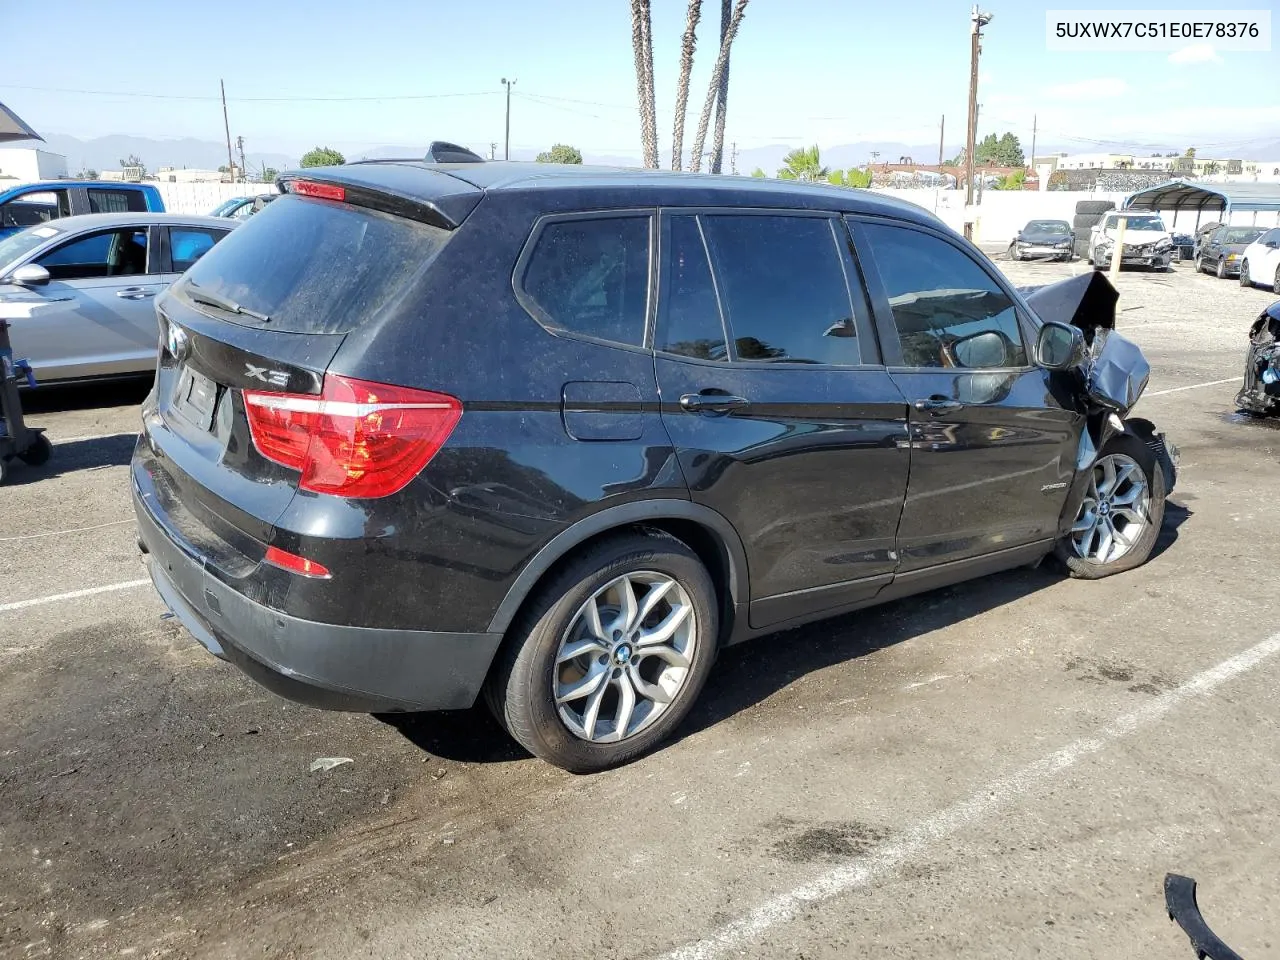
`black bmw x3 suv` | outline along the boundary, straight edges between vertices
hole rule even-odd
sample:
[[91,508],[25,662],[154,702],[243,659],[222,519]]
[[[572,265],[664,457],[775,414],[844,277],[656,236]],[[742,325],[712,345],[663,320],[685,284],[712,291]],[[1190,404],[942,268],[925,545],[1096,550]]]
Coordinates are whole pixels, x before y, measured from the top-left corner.
[[1174,475],[1170,453],[1149,422],[1123,418],[1146,382],[1146,365],[1134,347],[1100,363],[1115,291],[1092,274],[1042,300],[1012,287],[982,254],[920,208],[860,191],[723,177],[523,164],[400,162],[351,164],[284,175],[283,195],[210,252],[158,301],[162,354],[131,470],[140,544],[161,597],[202,644],[281,695],[320,707],[375,712],[469,708],[482,692],[505,727],[530,752],[573,771],[593,771],[633,759],[669,735],[696,699],[721,645],[1057,555],[1072,574],[1093,578],[1143,563],[1155,542]]

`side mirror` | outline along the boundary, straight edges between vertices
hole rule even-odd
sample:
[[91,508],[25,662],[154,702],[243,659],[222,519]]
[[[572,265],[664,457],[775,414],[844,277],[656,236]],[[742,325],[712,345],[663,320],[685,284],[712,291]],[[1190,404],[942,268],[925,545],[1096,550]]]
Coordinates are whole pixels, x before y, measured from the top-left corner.
[[10,282],[28,287],[37,287],[46,285],[50,282],[51,276],[46,268],[37,264],[26,264],[13,271],[8,278]]
[[1083,332],[1077,327],[1054,321],[1046,321],[1042,326],[1037,337],[1036,348],[1036,362],[1040,367],[1051,370],[1061,370],[1068,369],[1081,363],[1085,356],[1085,346]]

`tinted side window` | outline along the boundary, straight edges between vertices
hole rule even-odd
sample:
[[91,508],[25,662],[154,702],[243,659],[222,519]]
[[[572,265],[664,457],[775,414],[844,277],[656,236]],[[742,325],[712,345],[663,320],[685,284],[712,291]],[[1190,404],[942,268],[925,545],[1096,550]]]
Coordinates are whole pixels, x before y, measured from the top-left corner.
[[542,229],[529,256],[521,281],[522,292],[532,301],[542,322],[558,330],[636,346],[643,345],[649,289],[650,218],[646,215],[577,219],[547,223]]
[[1280,228],[1276,228],[1266,233],[1260,240],[1264,243],[1280,244]]
[[224,232],[206,229],[179,227],[171,227],[169,231],[172,266],[172,272],[179,273],[186,271],[221,239],[225,236]]
[[35,261],[47,269],[54,280],[71,280],[140,275],[147,273],[147,243],[148,231],[144,228],[127,228],[97,234],[75,240],[54,249]]
[[708,360],[728,360],[728,349],[712,276],[697,218],[693,216],[676,216],[671,219],[666,264],[667,273],[662,316],[654,348],[669,353]]
[[971,257],[946,241],[918,231],[877,224],[865,224],[860,227],[868,239],[891,306],[905,365],[919,367],[997,368],[1026,366],[1026,358],[1013,301]]
[[118,190],[99,188],[89,188],[87,191],[90,210],[94,213],[146,212],[145,198],[139,190]]
[[839,249],[827,218],[787,216],[712,215],[701,218],[738,359],[858,365],[860,356],[855,323]]

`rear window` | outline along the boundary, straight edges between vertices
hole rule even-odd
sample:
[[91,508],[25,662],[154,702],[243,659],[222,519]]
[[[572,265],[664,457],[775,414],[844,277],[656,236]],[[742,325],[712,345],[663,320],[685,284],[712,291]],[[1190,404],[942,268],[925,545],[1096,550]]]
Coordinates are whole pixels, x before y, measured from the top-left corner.
[[[269,317],[271,330],[318,334],[347,332],[382,310],[400,291],[411,276],[439,252],[449,232],[440,228],[346,204],[287,195],[265,207],[201,257],[173,289],[181,295],[192,282],[211,295]],[[212,310],[224,319],[250,326],[262,326],[261,321],[244,314],[223,313],[202,304],[199,309]]]

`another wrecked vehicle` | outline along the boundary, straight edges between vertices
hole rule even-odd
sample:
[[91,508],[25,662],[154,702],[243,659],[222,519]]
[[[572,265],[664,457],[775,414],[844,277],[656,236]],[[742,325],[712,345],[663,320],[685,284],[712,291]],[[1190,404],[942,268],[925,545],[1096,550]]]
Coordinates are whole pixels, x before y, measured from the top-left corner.
[[1272,416],[1280,415],[1280,300],[1267,308],[1251,325],[1249,333],[1249,347],[1245,365],[1243,388],[1236,398],[1236,405],[1240,410],[1257,415]]
[[1022,228],[1011,243],[1008,252],[1009,259],[1019,261],[1024,259],[1070,261],[1073,256],[1074,240],[1071,223],[1061,220],[1032,220]]
[[1119,231],[1120,219],[1125,219],[1124,246],[1121,257],[1121,266],[1143,266],[1153,269],[1168,270],[1174,255],[1174,240],[1159,215],[1121,212],[1109,214],[1092,228],[1089,247],[1089,259],[1094,268],[1100,270],[1109,267]]
[[284,174],[284,195],[243,223],[159,299],[162,355],[130,470],[138,537],[159,594],[197,640],[279,694],[321,707],[378,712],[468,708],[482,693],[500,722],[532,754],[579,773],[627,763],[668,738],[688,713],[723,645],[1057,556],[1074,577],[1099,578],[1145,562],[1155,544],[1174,477],[1172,453],[1149,422],[1128,416],[1149,376],[1140,351],[1114,332],[1116,290],[1093,273],[1021,295],[982,253],[921,207],[865,191],[779,181],[481,161],[373,162]]

